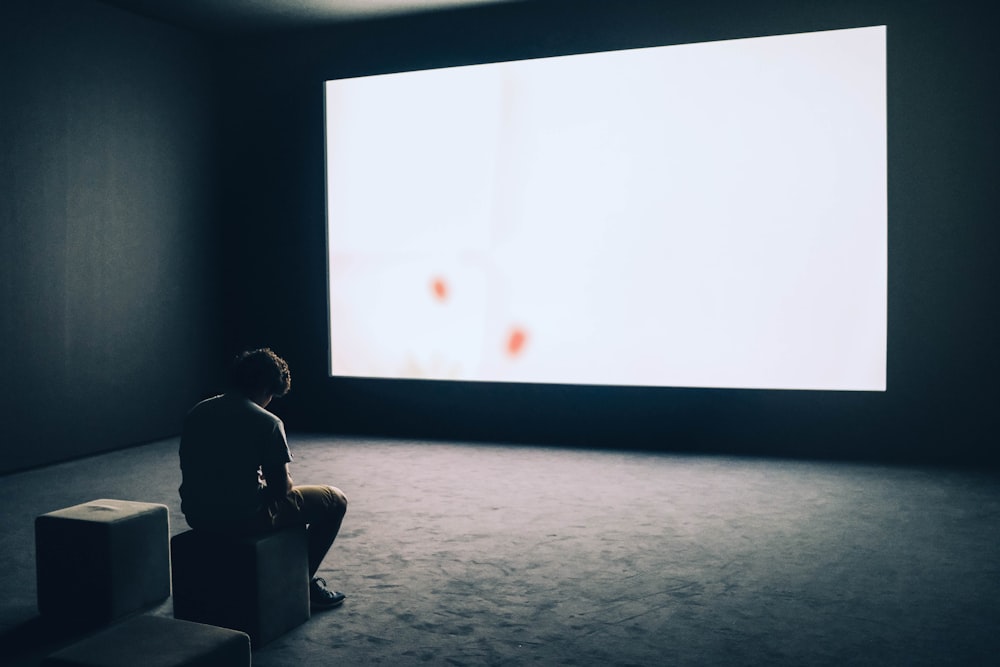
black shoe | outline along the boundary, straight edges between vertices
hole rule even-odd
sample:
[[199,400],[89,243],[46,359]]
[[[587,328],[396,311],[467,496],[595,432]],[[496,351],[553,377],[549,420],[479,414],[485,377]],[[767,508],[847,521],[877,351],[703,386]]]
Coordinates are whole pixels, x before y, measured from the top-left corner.
[[346,596],[342,593],[328,590],[325,580],[319,577],[314,577],[310,585],[310,600],[312,609],[316,610],[333,608],[342,604]]

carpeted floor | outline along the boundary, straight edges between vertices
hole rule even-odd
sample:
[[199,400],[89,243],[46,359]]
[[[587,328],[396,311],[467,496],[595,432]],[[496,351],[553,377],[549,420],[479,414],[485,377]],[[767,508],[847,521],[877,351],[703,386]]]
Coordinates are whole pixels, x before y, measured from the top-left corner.
[[[1000,484],[995,474],[953,470],[564,449],[293,436],[293,473],[296,483],[330,483],[344,490],[351,502],[343,530],[320,574],[349,596],[342,608],[316,614],[309,622],[253,653],[255,666],[386,664],[479,665],[987,665],[1000,660]],[[0,570],[0,663],[31,666],[61,642],[42,631],[35,606],[33,519],[38,514],[99,497],[162,502],[171,508],[171,533],[186,530],[177,494],[176,439],[0,478],[0,552],[5,566]],[[169,600],[149,613],[171,615]]]

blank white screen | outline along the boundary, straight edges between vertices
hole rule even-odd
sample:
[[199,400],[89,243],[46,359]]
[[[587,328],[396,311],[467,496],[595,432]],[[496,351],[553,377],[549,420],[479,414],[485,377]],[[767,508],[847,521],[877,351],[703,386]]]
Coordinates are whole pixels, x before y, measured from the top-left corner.
[[580,55],[329,81],[325,83],[331,375],[583,384],[850,390],[884,390],[886,357],[886,142],[885,26]]

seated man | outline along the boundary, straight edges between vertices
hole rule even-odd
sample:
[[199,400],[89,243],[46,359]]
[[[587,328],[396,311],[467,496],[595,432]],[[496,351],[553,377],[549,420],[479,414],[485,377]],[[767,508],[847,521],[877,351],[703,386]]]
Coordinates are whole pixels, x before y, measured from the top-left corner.
[[185,419],[180,446],[182,512],[193,530],[235,534],[264,531],[296,524],[307,524],[311,606],[315,609],[335,607],[343,602],[345,595],[327,589],[325,581],[315,575],[338,533],[347,508],[347,499],[339,489],[327,486],[294,486],[287,467],[291,459],[282,420],[265,409],[273,398],[283,396],[290,390],[290,374],[286,362],[267,348],[240,353],[232,367],[230,392],[203,401],[194,406]]

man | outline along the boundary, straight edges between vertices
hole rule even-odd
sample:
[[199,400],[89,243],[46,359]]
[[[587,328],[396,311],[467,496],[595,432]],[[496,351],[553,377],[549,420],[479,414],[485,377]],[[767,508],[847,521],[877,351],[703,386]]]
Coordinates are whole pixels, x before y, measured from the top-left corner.
[[291,458],[282,421],[266,409],[272,399],[283,396],[290,390],[290,373],[286,362],[268,348],[246,351],[239,355],[232,366],[230,392],[199,402],[185,418],[180,446],[182,481],[180,488],[181,508],[189,525],[196,531],[234,534],[260,532],[297,524],[307,526],[311,606],[315,609],[332,608],[344,602],[344,594],[330,590],[316,573],[339,531],[347,506],[347,499],[339,489],[328,486],[294,486],[288,468]]

